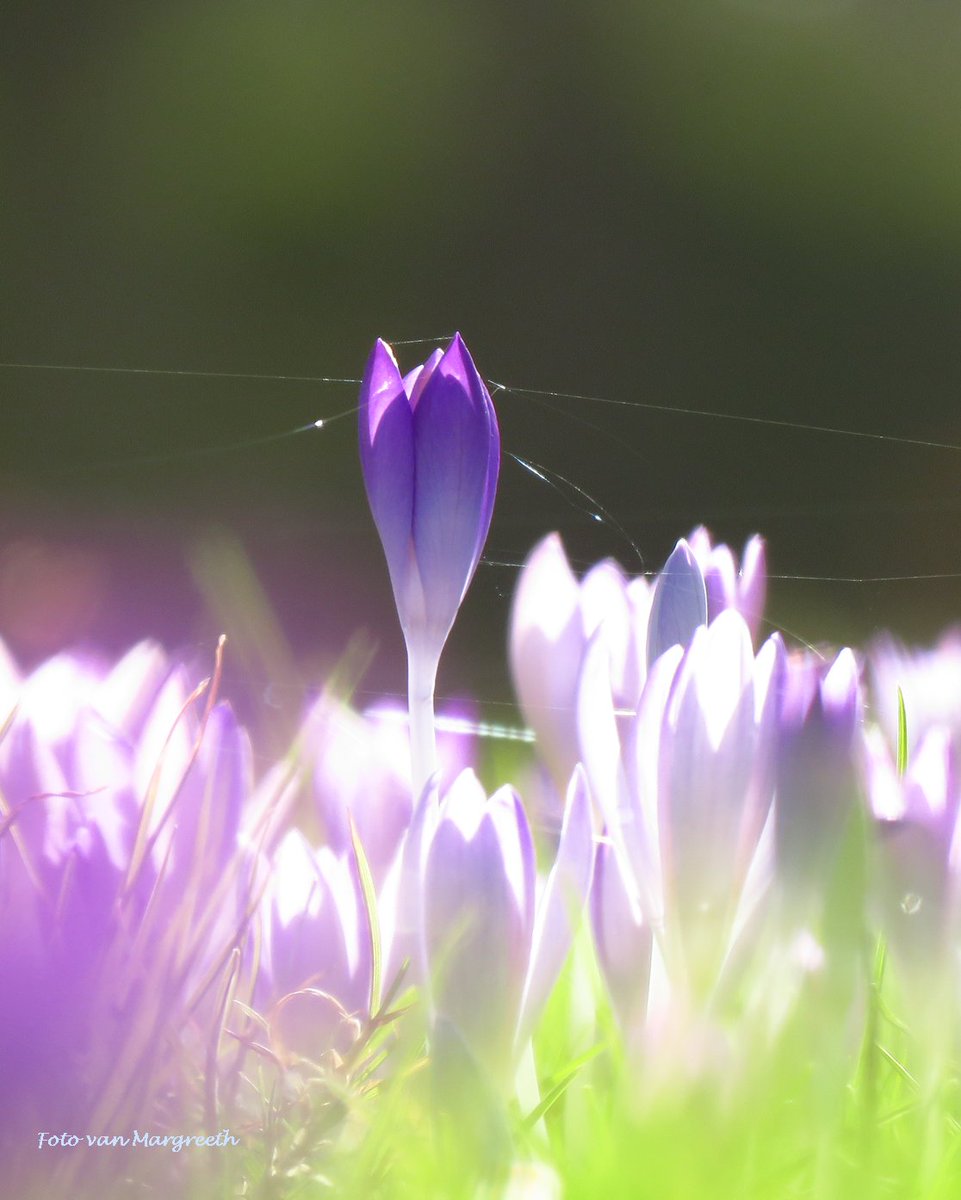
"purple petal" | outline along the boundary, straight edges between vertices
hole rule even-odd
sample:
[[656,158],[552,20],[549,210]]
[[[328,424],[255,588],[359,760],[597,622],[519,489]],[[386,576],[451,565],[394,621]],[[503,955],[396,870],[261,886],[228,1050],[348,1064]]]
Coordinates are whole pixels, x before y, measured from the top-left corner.
[[633,866],[640,857],[634,844],[639,832],[621,749],[620,734],[611,691],[608,648],[603,639],[603,631],[598,630],[591,640],[586,654],[578,690],[578,735],[580,751],[592,798],[612,841],[626,879],[633,879]]
[[73,733],[79,711],[87,705],[102,677],[100,666],[88,657],[68,654],[59,654],[43,662],[26,680],[21,691],[19,715],[30,720],[43,743],[54,751],[62,765],[66,766],[69,756],[69,740]]
[[702,566],[707,597],[708,619],[712,619],[727,608],[736,606],[737,594],[737,572],[733,555],[729,547],[723,544],[714,548]]
[[685,958],[701,985],[711,980],[729,932],[735,904],[771,802],[774,698],[781,656],[779,639],[770,641],[755,663],[747,627],[737,610],[728,609],[706,629],[698,631],[682,665],[666,715],[660,757],[658,814],[666,892],[685,944]]
[[151,641],[142,641],[129,650],[116,664],[96,689],[91,705],[111,725],[133,741],[139,734],[148,711],[170,669],[170,663],[161,645]]
[[498,833],[507,877],[512,889],[522,920],[522,937],[525,945],[530,948],[535,918],[536,868],[536,855],[531,831],[524,806],[517,792],[511,786],[502,786],[489,800],[488,811]]
[[658,783],[661,734],[665,711],[684,652],[680,646],[674,646],[655,662],[644,685],[638,705],[637,713],[628,730],[624,754],[629,810],[620,817],[624,841],[637,884],[640,901],[649,924],[654,928],[660,928],[663,922],[662,873],[658,824]]
[[780,879],[796,893],[800,884],[802,898],[812,885],[820,884],[832,865],[857,793],[856,736],[861,717],[857,665],[852,653],[845,649],[827,672],[813,656],[793,657],[786,666],[778,715],[777,794],[775,809],[776,852]]
[[490,524],[499,462],[499,436],[490,398],[458,334],[431,375],[413,415],[414,472],[413,533],[416,559],[423,587],[428,622],[435,637],[445,638],[475,569]]
[[746,621],[753,637],[757,637],[762,622],[766,598],[767,580],[766,543],[762,537],[754,534],[745,546],[741,561],[737,593],[738,597],[738,607]]
[[563,825],[556,858],[538,907],[532,942],[531,958],[518,1026],[517,1045],[521,1045],[527,1038],[561,971],[591,885],[594,851],[590,798],[583,768],[579,766],[574,771],[568,791]]
[[[276,1003],[289,994],[307,987],[329,993],[350,1014],[366,1015],[370,1005],[371,967],[369,932],[356,865],[351,856],[337,856],[325,848],[315,854],[299,831],[289,831],[277,849],[265,901],[268,919],[263,975],[259,987],[261,1004]],[[317,1022],[312,1030],[288,1013],[284,1025],[288,1046],[314,1058],[329,1047],[341,1022],[335,1006],[322,1006],[327,1019],[321,1021],[321,1007],[309,1006]],[[299,1032],[293,1042],[289,1036],[295,1028]]]
[[906,817],[929,825],[943,836],[946,844],[954,825],[958,804],[958,765],[954,743],[948,729],[934,727],[925,731],[911,757],[909,768],[903,782]]
[[406,375],[403,380],[404,389],[409,399],[412,412],[416,408],[423,390],[443,356],[443,351],[436,349],[424,363],[415,368]]
[[631,902],[610,843],[602,843],[598,845],[591,897],[591,914],[596,952],[618,1021],[625,1036],[630,1036],[643,1020],[647,1006],[653,938],[650,926],[640,918]]
[[81,794],[78,804],[84,820],[96,824],[102,833],[112,861],[119,867],[128,862],[140,816],[140,800],[133,791],[133,751],[124,739],[105,724],[98,714],[88,710],[81,714],[76,727],[72,758],[72,772],[68,779],[70,789]]
[[622,772],[620,740],[610,681],[609,650],[599,630],[591,639],[584,660],[577,696],[578,741],[581,759],[585,767],[593,800],[607,826],[617,827],[619,810],[624,804],[626,784]]
[[710,532],[704,524],[696,526],[685,540],[700,564],[706,564],[712,552],[713,544]]
[[360,392],[360,453],[365,485],[372,514],[383,545],[402,625],[406,615],[402,607],[407,588],[407,576],[410,566],[410,547],[414,506],[414,436],[412,411],[397,365],[389,346],[379,339],[369,358]]
[[[406,962],[409,966],[405,983],[421,985],[429,979],[424,938],[424,879],[428,852],[439,820],[437,779],[434,775],[424,789],[414,809],[410,825],[385,881],[381,894],[380,911],[384,943],[386,948],[384,985],[390,987]],[[456,780],[451,790],[459,785]]]
[[551,769],[559,786],[565,785],[578,758],[577,744],[576,693],[585,641],[579,605],[579,587],[569,565],[559,536],[555,532],[542,539],[530,554],[520,574],[511,609],[509,655],[514,684],[525,720],[536,733],[539,752]]
[[175,878],[180,879],[188,872],[192,879],[215,876],[227,866],[235,850],[241,813],[245,801],[252,791],[252,752],[247,734],[239,725],[229,704],[223,702],[216,705],[209,715],[199,751],[173,801],[171,841],[172,845],[171,867]]
[[580,599],[583,627],[588,635],[599,629],[609,647],[612,691],[617,704],[634,707],[640,688],[634,656],[634,638],[633,609],[628,599],[627,580],[617,563],[608,559],[597,564],[588,571],[581,584]]
[[934,647],[922,650],[906,647],[888,635],[878,638],[871,650],[870,661],[872,679],[871,706],[876,718],[886,733],[892,746],[896,746],[898,734],[898,688],[902,690],[906,713],[909,750],[913,748],[925,730],[932,725],[947,725],[956,733],[961,732],[961,631],[955,629],[946,633]]
[[[434,1007],[458,1028],[476,1057],[496,1076],[503,1077],[510,1067],[511,1047],[530,950],[526,914],[519,910],[516,881],[505,857],[505,835],[486,804],[477,822],[477,811],[469,812],[470,796],[464,790],[453,803],[446,801],[427,858],[424,892],[424,925]],[[526,857],[521,846],[514,849],[515,863]],[[518,842],[524,838],[519,828],[513,835]]]
[[184,668],[178,666],[168,676],[154,700],[144,721],[134,755],[134,785],[137,796],[146,797],[154,788],[156,793],[155,805],[151,830],[155,829],[172,800],[187,769],[199,729],[196,706],[187,703],[192,688]]
[[410,822],[412,810],[409,742],[404,711],[404,723],[379,719],[376,714],[359,715],[346,705],[324,696],[311,715],[304,733],[315,750],[312,775],[312,792],[326,837],[325,841],[337,852],[348,853],[352,842],[348,817],[352,817],[376,883],[381,883]]
[[681,539],[657,578],[648,626],[647,659],[649,667],[663,653],[673,645],[688,646],[698,626],[706,625],[708,608],[704,579],[696,559],[687,542]]

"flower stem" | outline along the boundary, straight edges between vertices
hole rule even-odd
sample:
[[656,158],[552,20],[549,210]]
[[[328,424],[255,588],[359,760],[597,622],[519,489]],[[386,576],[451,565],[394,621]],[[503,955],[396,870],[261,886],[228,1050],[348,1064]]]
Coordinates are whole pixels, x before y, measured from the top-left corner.
[[437,769],[437,762],[434,719],[434,694],[439,654],[408,646],[408,697],[412,779],[413,796],[416,802],[427,782]]

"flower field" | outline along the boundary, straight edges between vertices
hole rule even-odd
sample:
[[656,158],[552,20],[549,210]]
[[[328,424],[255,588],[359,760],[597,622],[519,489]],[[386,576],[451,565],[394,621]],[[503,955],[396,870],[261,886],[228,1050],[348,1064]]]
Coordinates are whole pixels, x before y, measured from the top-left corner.
[[0,1193],[14,1197],[409,1197],[602,1198],[957,1197],[961,1188],[961,962],[961,636],[949,631],[934,648],[913,651],[886,634],[861,647],[811,647],[772,630],[765,617],[766,544],[755,535],[738,554],[699,527],[684,536],[657,575],[630,577],[611,559],[576,575],[559,536],[546,530],[519,572],[504,641],[524,728],[491,733],[478,709],[434,710],[438,662],[480,559],[494,508],[501,452],[496,410],[461,336],[404,376],[389,346],[378,341],[364,372],[359,417],[361,467],[408,653],[408,706],[361,706],[339,676],[324,681],[285,751],[267,764],[226,696],[223,639],[202,670],[145,641],[112,662],[90,652],[62,653],[25,674],[6,652],[0,664]]

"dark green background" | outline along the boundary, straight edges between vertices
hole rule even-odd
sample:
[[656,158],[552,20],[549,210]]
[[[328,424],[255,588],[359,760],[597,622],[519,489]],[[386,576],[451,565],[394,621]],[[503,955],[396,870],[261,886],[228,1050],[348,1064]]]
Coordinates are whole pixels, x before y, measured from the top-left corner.
[[[960,442],[961,12],[953,3],[830,3],[820,0],[525,3],[325,2],[11,3],[2,24],[0,359],[6,362],[178,368],[260,374],[358,376],[374,336],[417,338],[462,330],[488,378],[544,389]],[[381,645],[367,685],[400,691],[403,661],[380,552],[364,504],[351,419],[320,433],[197,458],[180,452],[259,438],[341,410],[356,399],[353,387],[0,369],[0,629],[28,661],[76,638],[115,648],[147,632],[206,653],[214,627],[192,582],[184,551],[212,524],[237,534],[308,674],[336,657],[356,627],[373,630]],[[696,520],[737,542],[757,527],[769,535],[774,572],[832,576],[961,571],[956,453],[560,400],[551,412],[519,394],[498,397],[505,447],[571,478],[618,518],[654,569]],[[926,637],[960,610],[957,581],[874,585],[775,583],[771,616],[812,639],[863,637],[881,624]],[[518,562],[541,534],[558,527],[580,564],[613,553],[636,568],[626,541],[505,460],[489,556]],[[444,668],[440,688],[502,699],[509,694],[501,649],[514,570],[490,566],[480,569]],[[401,362],[412,366],[429,348],[404,347]]]

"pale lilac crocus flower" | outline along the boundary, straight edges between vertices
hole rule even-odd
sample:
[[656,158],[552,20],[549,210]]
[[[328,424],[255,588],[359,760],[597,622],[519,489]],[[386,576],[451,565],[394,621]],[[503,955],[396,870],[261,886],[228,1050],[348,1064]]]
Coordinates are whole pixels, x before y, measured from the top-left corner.
[[871,911],[888,950],[885,990],[912,1031],[905,1049],[907,1068],[918,1081],[921,1105],[932,1104],[943,1087],[951,1043],[943,1033],[956,1018],[958,999],[957,945],[961,907],[961,777],[956,736],[945,727],[931,726],[922,733],[900,778],[891,760],[889,747],[878,728],[867,733],[869,796],[874,817],[870,885]]
[[831,662],[814,653],[795,651],[786,657],[777,709],[776,754],[776,791],[773,812],[773,891],[759,910],[749,945],[750,976],[740,995],[749,1036],[769,1046],[784,1036],[789,1042],[815,1036],[820,1042],[820,1085],[846,1057],[864,1027],[858,1003],[865,929],[865,851],[862,770],[862,710],[858,664],[851,649],[842,649]]
[[736,608],[745,619],[753,638],[757,638],[762,622],[766,596],[767,580],[766,545],[764,539],[756,534],[748,538],[739,561],[727,544],[714,544],[710,532],[702,525],[693,530],[687,541],[701,568],[706,584],[709,620],[713,620],[719,613],[728,608]]
[[384,548],[396,605],[407,648],[414,793],[418,796],[436,766],[433,719],[433,694],[439,657],[480,558],[492,516],[500,461],[500,440],[494,405],[459,333],[444,352],[436,351],[423,365],[402,377],[390,347],[379,339],[368,361],[360,392],[360,455],[369,504]]
[[[698,527],[688,540],[681,540],[654,582],[642,576],[628,577],[613,560],[605,560],[590,569],[579,583],[569,564],[559,534],[551,534],[535,546],[520,572],[511,611],[509,658],[515,689],[524,718],[536,734],[539,753],[549,769],[556,789],[562,794],[580,754],[577,731],[577,689],[588,646],[599,629],[608,647],[607,657],[616,709],[633,712],[650,663],[674,644],[688,644],[695,628],[730,606],[743,613],[753,635],[759,626],[766,587],[764,542],[757,536],[748,541],[740,568],[728,546],[714,546],[705,527]],[[652,605],[657,619],[651,625]]]
[[[311,763],[311,788],[327,842],[336,853],[345,853],[352,847],[351,822],[359,838],[376,883],[381,885],[410,822],[413,806],[408,711],[394,704],[381,703],[359,713],[336,701],[321,700],[305,724]],[[437,749],[439,780],[443,788],[475,761],[476,740],[471,731],[473,723],[464,709],[447,708],[438,714]]]
[[632,902],[630,891],[610,841],[601,840],[597,847],[591,897],[591,919],[595,951],[622,1034],[628,1039],[633,1038],[642,1026],[647,1012],[653,943],[652,930],[638,904]]
[[628,580],[617,563],[609,559],[594,565],[579,583],[571,568],[558,533],[551,533],[534,547],[519,576],[511,611],[509,653],[511,671],[522,714],[536,734],[539,754],[548,766],[558,793],[562,796],[579,757],[576,712],[577,685],[588,643],[599,628],[610,649],[612,687],[619,706],[634,706],[646,673],[647,621],[652,599],[652,587],[644,576]]
[[848,836],[860,799],[862,711],[858,664],[851,649],[843,649],[830,664],[810,653],[794,653],[786,660],[782,696],[778,711],[777,792],[775,807],[775,836],[778,876],[782,890],[792,906],[807,907],[825,891]]
[[869,714],[885,733],[893,750],[897,746],[898,734],[899,688],[904,700],[909,750],[913,750],[927,730],[934,726],[944,726],[961,735],[961,629],[946,631],[936,644],[929,648],[909,648],[888,633],[878,637],[869,649],[867,657],[869,680]]
[[[390,932],[410,961],[413,980],[426,987],[433,1026],[439,1021],[454,1031],[475,1064],[499,1091],[508,1088],[513,1070],[562,967],[589,891],[593,865],[593,840],[586,782],[580,770],[571,779],[556,859],[545,881],[538,881],[531,833],[520,797],[507,786],[488,798],[472,770],[464,770],[441,801],[429,788],[419,804],[398,870],[397,888],[391,893],[395,919],[403,924]],[[389,958],[396,962],[399,953],[395,944]]]
[[286,833],[273,856],[262,906],[264,945],[255,992],[259,1008],[267,1017],[280,1052],[318,1061],[332,1051],[346,1053],[370,1012],[373,975],[372,934],[357,863],[352,851],[339,854],[326,847],[315,851],[296,829]]
[[933,971],[941,970],[951,937],[956,932],[961,891],[961,828],[959,822],[961,787],[956,739],[947,728],[932,726],[922,734],[910,756],[903,777],[899,777],[889,746],[877,727],[866,733],[868,796],[874,820],[875,866],[874,893],[878,916],[894,952],[914,980],[929,980]]
[[624,730],[618,726],[603,642],[595,639],[586,658],[578,698],[580,741],[590,786],[604,820],[616,863],[622,874],[636,923],[642,918],[651,927],[673,991],[702,1002],[714,986],[757,888],[764,882],[762,837],[773,797],[776,712],[784,654],[780,637],[771,637],[755,658],[747,625],[738,612],[727,609],[708,626],[699,626],[686,650],[677,645],[660,656],[650,670],[635,715]]
[[[194,720],[185,690],[163,715],[165,700],[181,692],[177,677],[156,647],[140,645],[109,671],[92,660],[58,656],[20,683],[21,704],[0,746],[0,1055],[20,1113],[34,1119],[115,1118],[126,1098],[143,1090],[133,1074],[149,1057],[146,1046],[127,1044],[151,1027],[176,1029],[178,1019],[226,959],[238,919],[227,898],[215,900],[233,861],[239,808],[249,790],[249,750],[230,710],[221,704],[210,712],[202,735],[179,745],[177,728]],[[149,753],[150,730],[155,724],[166,729]],[[228,910],[235,915],[229,932],[219,929]],[[155,1049],[166,1052],[167,1042],[158,1032]]]

